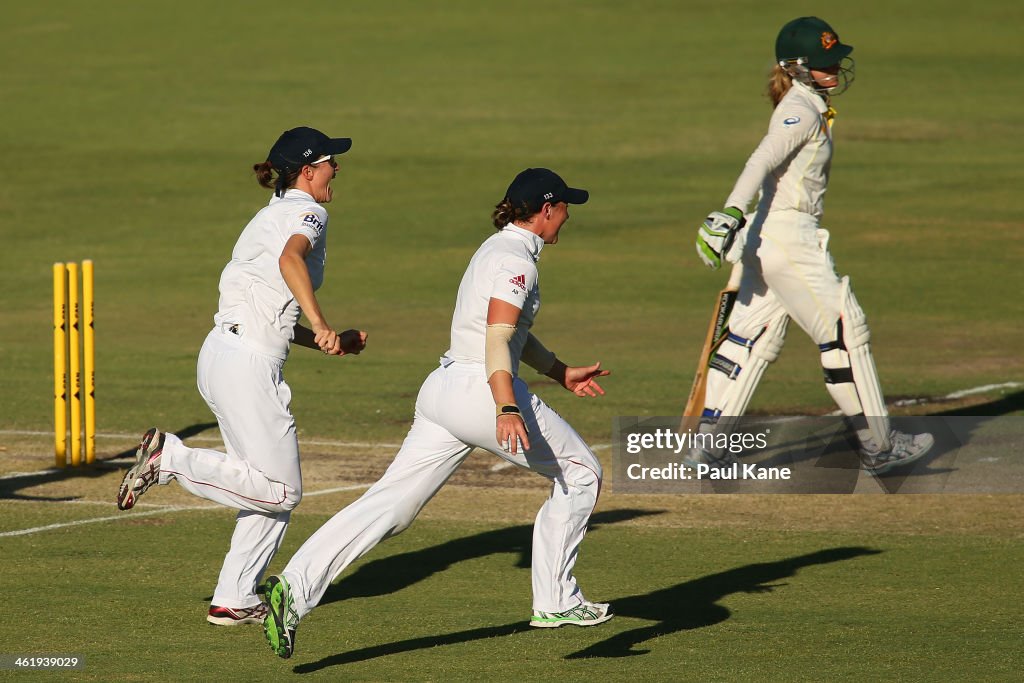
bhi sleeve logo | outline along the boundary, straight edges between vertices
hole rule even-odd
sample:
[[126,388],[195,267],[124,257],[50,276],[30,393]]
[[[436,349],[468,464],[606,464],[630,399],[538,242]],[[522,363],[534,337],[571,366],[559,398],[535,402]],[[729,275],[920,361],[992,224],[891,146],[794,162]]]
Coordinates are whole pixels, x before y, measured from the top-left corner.
[[314,213],[307,213],[303,218],[302,223],[302,227],[307,228],[311,228],[317,235],[321,234],[325,226],[318,216]]

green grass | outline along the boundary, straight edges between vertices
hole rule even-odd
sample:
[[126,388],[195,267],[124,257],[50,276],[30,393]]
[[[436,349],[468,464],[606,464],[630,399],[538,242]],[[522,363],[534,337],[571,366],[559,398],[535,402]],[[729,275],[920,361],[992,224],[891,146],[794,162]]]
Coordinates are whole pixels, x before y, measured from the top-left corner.
[[[1021,665],[1016,605],[1023,597],[1019,583],[999,568],[1024,561],[1019,541],[947,534],[878,537],[868,533],[761,532],[755,540],[745,531],[621,527],[613,520],[589,534],[577,575],[593,596],[613,601],[619,616],[600,628],[536,631],[524,625],[529,612],[528,523],[508,525],[422,521],[413,530],[379,547],[329,590],[321,606],[299,625],[296,657],[286,662],[272,656],[258,628],[214,629],[202,621],[222,549],[209,539],[227,539],[231,525],[228,513],[190,512],[167,516],[157,529],[143,520],[5,539],[5,575],[33,574],[32,600],[18,601],[18,628],[4,621],[5,651],[49,651],[87,655],[87,667],[77,680],[268,680],[293,672],[327,680],[480,680],[535,680],[583,676],[617,680],[951,680],[971,672],[973,680],[1012,680]],[[285,558],[326,518],[321,514],[299,515],[281,552]],[[635,513],[614,511],[596,519],[630,519]]]
[[[194,359],[216,306],[216,281],[238,231],[266,198],[246,172],[283,128],[305,122],[356,139],[335,185],[327,281],[319,295],[334,325],[365,327],[372,336],[366,356],[334,362],[298,351],[288,366],[300,428],[309,435],[396,439],[405,429],[415,388],[445,348],[454,291],[467,257],[489,232],[488,212],[513,174],[526,165],[548,164],[593,192],[590,204],[575,208],[562,242],[543,257],[544,309],[536,330],[569,362],[601,360],[615,372],[601,402],[572,402],[553,387],[541,387],[589,438],[604,440],[611,416],[673,414],[683,402],[713,296],[724,276],[706,272],[692,253],[694,225],[723,199],[766,124],[768,107],[761,95],[774,31],[789,15],[755,2],[643,2],[626,12],[619,2],[499,5],[466,2],[303,8],[301,21],[282,3],[217,4],[104,2],[102,8],[62,2],[13,6],[0,34],[6,125],[0,133],[10,168],[0,192],[5,243],[0,347],[7,364],[0,380],[0,408],[7,426],[41,430],[51,425],[50,263],[92,257],[97,263],[98,398],[100,430],[133,432],[155,421],[175,427],[207,421],[207,410],[193,389]],[[840,271],[851,275],[871,323],[883,386],[893,395],[929,395],[1024,376],[1024,360],[1014,347],[1022,242],[1013,236],[1023,217],[1015,194],[1022,178],[1020,96],[1004,87],[1013,74],[1012,7],[998,12],[953,3],[871,2],[829,16],[858,57],[858,79],[849,93],[838,99],[837,149],[825,220]],[[795,329],[786,351],[759,390],[753,409],[828,410],[813,346]],[[278,28],[291,22],[317,35],[288,41]]]
[[[52,429],[51,263],[91,258],[96,262],[97,394],[100,433],[135,434],[155,423],[174,431],[213,421],[195,388],[195,358],[215,312],[217,278],[243,225],[268,198],[248,172],[282,130],[305,123],[356,140],[334,184],[327,276],[318,298],[334,326],[366,328],[371,342],[364,356],[334,360],[297,349],[286,368],[301,436],[356,442],[397,442],[407,430],[417,387],[447,346],[452,302],[466,260],[490,231],[489,213],[513,175],[526,166],[546,164],[592,193],[541,260],[544,306],[535,331],[570,364],[600,360],[613,371],[601,400],[578,401],[547,381],[533,385],[593,443],[608,443],[614,416],[677,415],[684,403],[713,299],[726,276],[707,272],[693,253],[694,232],[706,212],[719,207],[767,125],[769,107],[762,94],[776,28],[808,9],[746,0],[528,2],[247,3],[43,0],[6,6],[0,37],[5,172],[0,187],[0,432]],[[295,662],[269,659],[256,632],[206,629],[201,616],[231,523],[224,513],[190,512],[0,540],[13,606],[0,628],[4,649],[67,647],[89,656],[80,680],[269,679],[294,671],[328,679],[396,680],[576,678],[658,680],[1014,680],[1021,664],[1013,605],[1021,603],[1019,535],[973,536],[971,519],[958,531],[903,535],[881,531],[691,528],[600,527],[587,542],[580,576],[597,597],[616,598],[622,615],[597,631],[524,632],[530,583],[514,552],[452,557],[451,566],[416,581],[373,575],[360,579],[374,597],[329,603],[304,622]],[[1016,84],[1024,5],[868,0],[828,10],[826,17],[856,49],[857,81],[837,100],[836,153],[824,219],[840,273],[849,274],[870,321],[875,359],[888,396],[937,396],[968,387],[1024,379],[1020,342],[1024,125]],[[794,327],[782,358],[767,372],[751,407],[754,411],[822,413],[832,409],[813,345]],[[368,559],[367,566],[420,551],[436,560],[447,542],[527,524],[531,516],[482,524],[468,511],[465,519],[430,518]],[[83,505],[2,502],[8,530],[99,515]],[[325,518],[322,511],[297,514],[280,561]],[[800,556],[864,547],[876,552],[792,569]],[[1022,413],[1019,391],[974,409]],[[100,440],[102,458],[124,449],[116,439]]]

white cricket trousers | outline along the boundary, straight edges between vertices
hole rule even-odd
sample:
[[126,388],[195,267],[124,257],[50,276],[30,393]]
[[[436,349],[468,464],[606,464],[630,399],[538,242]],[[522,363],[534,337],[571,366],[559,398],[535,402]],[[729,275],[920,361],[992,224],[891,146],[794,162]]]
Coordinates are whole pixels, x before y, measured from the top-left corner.
[[775,319],[788,314],[811,338],[816,345],[835,340],[836,325],[841,313],[842,282],[836,273],[833,261],[828,249],[829,234],[812,215],[796,211],[769,212],[762,224],[752,226],[744,253],[744,267],[740,293],[730,320],[730,330],[746,338],[751,338]]
[[292,509],[301,501],[301,475],[295,422],[289,408],[291,392],[282,375],[283,361],[249,350],[235,334],[216,328],[206,337],[197,364],[197,387],[218,421],[227,452],[189,447],[172,434],[167,434],[161,462],[160,485],[173,480],[193,494],[240,511],[212,601],[215,605],[239,609],[260,604],[255,589],[283,539]]
[[[822,350],[821,363],[827,371],[851,367],[846,350],[838,351],[826,347],[837,341],[844,300],[852,297],[847,278],[838,278],[828,246],[829,235],[812,215],[788,209],[757,216],[749,229],[743,254],[742,278],[736,303],[729,321],[730,336],[718,354],[744,368],[742,375],[710,372],[705,400],[705,410],[722,411],[727,415],[742,415],[766,365],[775,360],[782,348],[789,318],[794,320]],[[854,416],[865,413],[886,415],[884,406],[865,406],[858,389],[852,381],[830,382],[826,380],[827,390],[845,415]],[[864,377],[866,384],[859,388],[869,396],[882,394],[871,362],[871,377]],[[733,339],[732,334],[748,341],[749,346]],[[879,428],[882,434],[889,434],[886,425]]]
[[282,572],[290,586],[300,618],[317,606],[331,582],[349,565],[381,541],[404,531],[476,446],[554,480],[551,493],[536,516],[533,535],[532,566],[533,609],[551,612],[567,611],[585,599],[572,573],[577,554],[600,491],[602,472],[598,459],[571,426],[516,378],[514,382],[515,397],[528,426],[531,450],[511,456],[496,442],[494,404],[482,364],[464,364],[442,359],[444,364],[431,373],[422,385],[416,403],[414,422],[399,452],[382,477],[361,497],[330,519],[304,543]]

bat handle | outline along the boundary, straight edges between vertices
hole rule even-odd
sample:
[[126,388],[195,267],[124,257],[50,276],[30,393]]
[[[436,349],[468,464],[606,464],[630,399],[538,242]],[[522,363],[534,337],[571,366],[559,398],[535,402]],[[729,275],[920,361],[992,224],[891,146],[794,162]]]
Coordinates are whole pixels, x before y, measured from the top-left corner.
[[728,282],[727,289],[731,289],[738,290],[742,279],[743,268],[742,261],[733,264]]

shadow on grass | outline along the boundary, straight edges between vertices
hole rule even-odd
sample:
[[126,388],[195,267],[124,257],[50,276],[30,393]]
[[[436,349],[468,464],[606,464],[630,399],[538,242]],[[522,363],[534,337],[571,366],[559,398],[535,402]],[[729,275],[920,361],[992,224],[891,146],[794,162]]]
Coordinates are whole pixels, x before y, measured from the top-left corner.
[[[889,493],[899,492],[907,482],[958,472],[954,457],[961,447],[971,444],[978,430],[988,421],[1024,411],[1024,390],[976,405],[949,409],[916,416],[893,416],[892,427],[911,433],[929,432],[935,437],[935,444],[930,452],[910,466],[896,468],[874,478],[881,489]],[[828,483],[833,489],[813,492],[830,493],[851,493],[857,484],[862,461],[858,453],[860,446],[852,427],[843,424],[841,418],[832,418],[839,427],[828,433],[824,430],[773,446],[781,453],[758,463],[763,466],[784,466],[794,463],[812,463],[814,467],[826,469],[832,473]],[[730,492],[731,483],[726,483],[720,492]],[[824,418],[808,418],[813,422]]]
[[989,402],[967,407],[953,408],[945,411],[929,413],[929,415],[945,417],[954,416],[981,417],[992,417],[1024,412],[1024,391],[1018,391]]
[[726,620],[731,616],[730,610],[717,602],[723,598],[734,593],[769,593],[781,584],[772,584],[782,579],[794,576],[804,567],[848,560],[862,556],[878,554],[883,551],[862,547],[838,547],[819,551],[774,562],[751,564],[703,577],[654,592],[615,599],[612,603],[617,615],[654,621],[651,625],[622,632],[567,656],[568,659],[592,657],[622,657],[646,654],[649,650],[636,648],[641,644],[667,634],[710,626]]
[[[860,453],[861,445],[852,426],[843,423],[842,419],[829,417],[829,423],[833,428],[821,429],[775,446],[780,453],[759,463],[763,467],[796,465],[802,468],[799,475],[806,477],[808,472],[818,473],[819,478],[814,480],[814,487],[797,493],[821,493],[852,494],[857,485],[864,465]],[[892,427],[908,433],[932,432],[936,441],[930,452],[914,463],[872,477],[881,489],[888,493],[897,493],[907,481],[948,474],[957,471],[955,467],[938,464],[943,457],[961,447],[962,441],[940,422],[919,416],[892,418]],[[728,481],[721,489],[723,493],[735,492],[736,484]]]
[[[655,622],[647,626],[622,631],[567,656],[566,660],[594,657],[625,657],[645,654],[651,650],[637,649],[639,645],[673,633],[705,627],[720,623],[731,616],[731,610],[717,603],[723,598],[734,593],[769,593],[780,584],[772,583],[793,576],[804,567],[853,559],[862,556],[878,554],[883,551],[862,547],[837,547],[773,562],[751,564],[703,577],[649,593],[619,598],[612,600],[616,615]],[[349,664],[402,653],[499,637],[510,636],[532,630],[524,620],[513,623],[479,628],[434,636],[426,636],[339,653],[316,661],[294,667],[294,673],[312,673],[334,666]],[[608,632],[621,622],[614,620],[589,633],[596,635]]]
[[[355,598],[387,595],[419,582],[459,562],[501,553],[514,553],[518,555],[514,567],[530,569],[533,525],[519,525],[460,538],[427,548],[380,559],[364,564],[356,571],[330,587],[319,604],[324,605],[332,602]],[[588,527],[591,532],[599,527],[652,515],[663,514],[660,510],[621,509],[597,512],[592,516]]]
[[[913,466],[912,472],[896,470],[881,477],[883,483],[887,477],[893,479],[951,473],[956,471],[957,467],[951,465],[941,466],[936,465],[944,455],[954,454],[960,447],[971,443],[976,431],[989,420],[1024,411],[1024,391],[1018,391],[993,400],[967,407],[952,408],[942,411],[930,412],[924,418],[968,418],[962,420],[938,421],[921,422],[921,431],[931,430],[936,440],[935,448]],[[895,417],[893,421],[909,420],[912,425],[914,418]],[[893,491],[899,489],[898,482]]]
[[[897,469],[879,478],[880,482],[890,493],[900,489],[900,480],[930,475],[951,473],[957,471],[954,459],[939,460],[944,456],[955,455],[962,446],[972,444],[982,426],[989,421],[1024,411],[1024,391],[1018,391],[977,405],[955,408],[928,413],[924,418],[953,418],[957,419],[921,422],[922,431],[932,431],[936,441],[935,448],[913,466],[911,471]],[[915,419],[896,417],[894,421]],[[939,462],[948,463],[940,467]]]
[[[79,499],[79,496],[50,497],[25,495],[18,492],[36,486],[73,479],[93,479],[104,476],[113,470],[127,469],[123,463],[112,462],[127,457],[134,457],[137,447],[132,448],[107,458],[97,460],[90,465],[47,470],[37,473],[6,479],[0,479],[0,499],[48,502],[65,502]],[[211,428],[217,427],[217,422],[194,424],[173,432],[184,439],[198,434]],[[114,501],[116,491],[111,491],[111,501]]]

